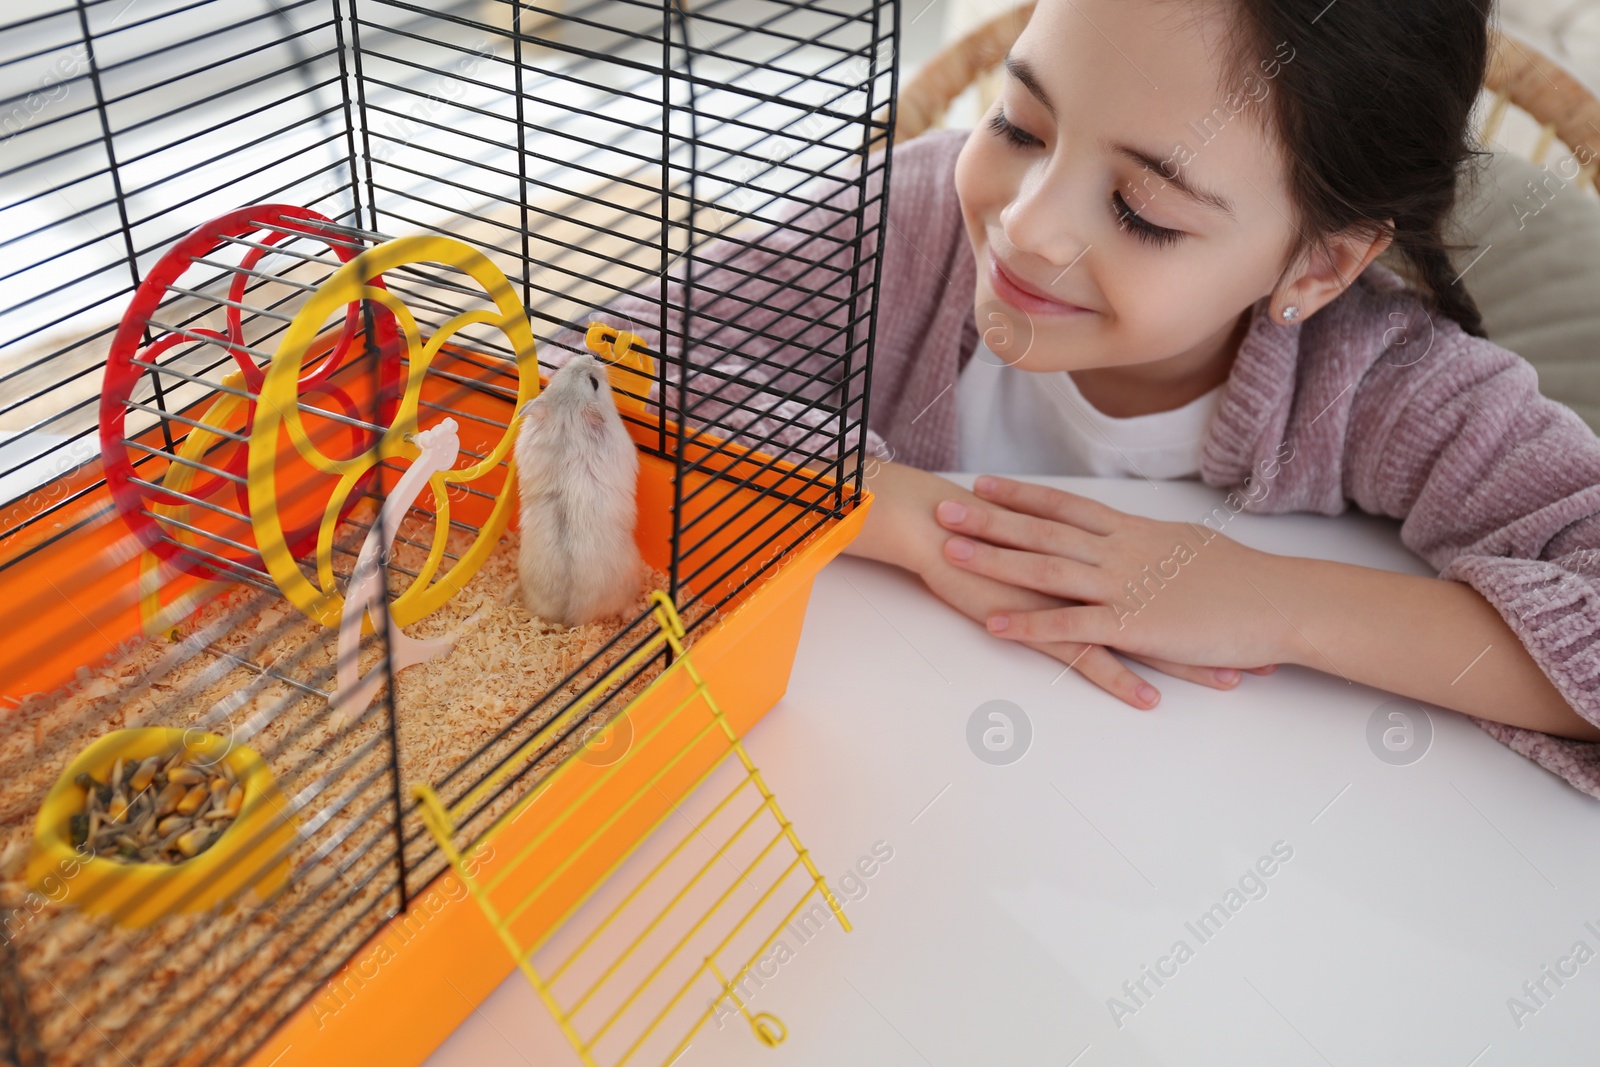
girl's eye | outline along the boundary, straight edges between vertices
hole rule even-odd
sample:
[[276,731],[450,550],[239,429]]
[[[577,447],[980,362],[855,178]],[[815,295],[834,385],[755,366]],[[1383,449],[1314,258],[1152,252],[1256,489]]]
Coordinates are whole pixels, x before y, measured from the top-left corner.
[[1024,131],[1009,121],[1002,110],[996,110],[988,123],[989,128],[994,132],[1005,138],[1008,142],[1017,147],[1032,147],[1042,145],[1043,142]]
[[1118,190],[1112,193],[1112,207],[1120,228],[1141,240],[1157,246],[1169,246],[1184,236],[1183,231],[1158,226],[1147,221],[1129,206]]

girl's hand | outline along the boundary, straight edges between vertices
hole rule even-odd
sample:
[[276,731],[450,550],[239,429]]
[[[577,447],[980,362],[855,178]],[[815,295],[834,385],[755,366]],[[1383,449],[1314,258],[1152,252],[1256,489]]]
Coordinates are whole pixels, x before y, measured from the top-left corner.
[[1037,610],[991,612],[986,621],[991,634],[1024,642],[1072,641],[1108,645],[1133,656],[1251,669],[1293,660],[1294,627],[1272,605],[1267,591],[1275,582],[1274,556],[1248,548],[1205,526],[1184,522],[1166,522],[1130,515],[1078,494],[998,476],[983,476],[976,481],[977,505],[950,494],[935,509],[942,528],[964,536],[946,538],[942,554],[952,565],[994,579],[1079,603]]
[[[920,573],[930,591],[980,624],[995,611],[1022,611],[1064,606],[1071,602],[1029,591],[938,561]],[[1159,701],[1159,692],[1103,645],[1068,641],[1027,641],[1021,642],[1054,658],[1115,697],[1135,707],[1149,709]],[[1174,662],[1154,657],[1132,655],[1128,656],[1166,674],[1218,689],[1231,689],[1240,682],[1240,673]],[[1270,673],[1276,666],[1257,668],[1252,673]]]
[[[1072,602],[999,581],[951,564],[940,549],[948,535],[933,518],[934,507],[941,499],[954,499],[975,507],[984,503],[969,491],[931,472],[898,463],[876,461],[867,468],[867,483],[875,498],[863,528],[845,553],[888,562],[918,574],[933,593],[972,619],[983,623],[993,612],[1037,610],[1064,606]],[[1023,641],[1077,671],[1094,684],[1135,707],[1152,708],[1160,694],[1105,646],[1072,641]],[[1231,688],[1240,682],[1237,671],[1218,675],[1215,669],[1174,662],[1154,656],[1129,656],[1167,674],[1219,689]],[[1269,673],[1274,667],[1255,668],[1255,673]]]

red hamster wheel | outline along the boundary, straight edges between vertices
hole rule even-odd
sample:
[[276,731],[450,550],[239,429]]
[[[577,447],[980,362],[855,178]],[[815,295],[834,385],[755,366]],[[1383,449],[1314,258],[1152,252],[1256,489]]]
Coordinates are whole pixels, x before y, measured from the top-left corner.
[[[112,341],[101,392],[99,441],[109,489],[119,513],[143,546],[159,559],[200,579],[237,579],[266,573],[251,532],[245,479],[250,430],[260,389],[279,336],[302,302],[330,273],[368,247],[364,234],[304,207],[266,203],[240,209],[200,225],[162,256],[137,289]],[[379,305],[356,301],[319,338],[318,350],[297,380],[303,414],[329,448],[353,456],[374,447],[398,404],[401,348],[391,312]],[[304,518],[285,537],[296,555],[316,544],[320,498],[332,493],[332,481],[307,470],[298,486]],[[346,515],[365,493],[365,482],[340,507]]]

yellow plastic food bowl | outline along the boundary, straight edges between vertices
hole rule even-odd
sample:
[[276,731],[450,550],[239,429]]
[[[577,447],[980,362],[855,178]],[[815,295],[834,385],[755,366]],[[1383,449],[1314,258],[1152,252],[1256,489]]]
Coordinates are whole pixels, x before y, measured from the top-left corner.
[[[27,873],[29,885],[54,903],[76,906],[87,913],[107,916],[118,926],[141,927],[167,915],[203,911],[229,902],[247,886],[264,900],[283,886],[290,870],[289,852],[297,833],[289,808],[260,755],[217,734],[174,728],[140,728],[113,731],[86,748],[63,772],[45,798],[37,817]],[[98,858],[71,845],[70,817],[86,809],[88,793],[74,781],[81,772],[107,781],[119,757],[135,763],[149,757],[169,755],[180,747],[212,764],[227,763],[245,790],[239,815],[205,851],[179,864],[134,863]]]

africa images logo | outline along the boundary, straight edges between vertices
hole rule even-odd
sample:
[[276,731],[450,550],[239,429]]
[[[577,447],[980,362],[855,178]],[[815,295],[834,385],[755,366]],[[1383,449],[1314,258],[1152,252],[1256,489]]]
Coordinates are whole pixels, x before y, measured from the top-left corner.
[[967,722],[966,735],[969,748],[982,762],[997,766],[1005,766],[1019,761],[1030,747],[1033,734],[1029,717],[1020,706],[1008,700],[998,699],[985,702],[974,709]]

